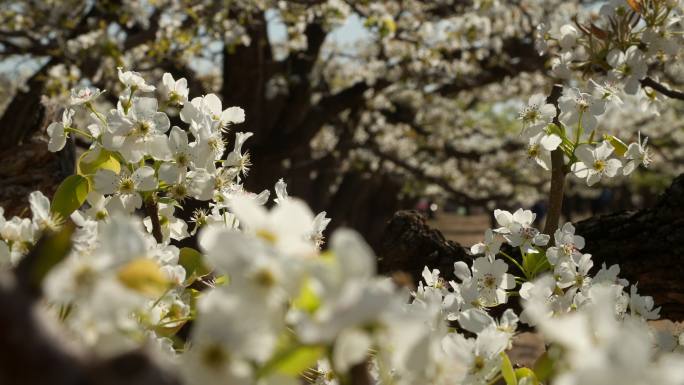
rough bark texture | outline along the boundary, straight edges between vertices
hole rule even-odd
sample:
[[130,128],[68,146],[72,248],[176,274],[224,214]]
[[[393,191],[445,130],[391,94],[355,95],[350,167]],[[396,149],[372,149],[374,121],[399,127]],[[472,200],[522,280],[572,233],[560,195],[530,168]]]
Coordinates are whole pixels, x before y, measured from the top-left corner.
[[51,63],[47,63],[27,81],[25,89],[18,90],[0,118],[0,129],[2,133],[0,136],[0,150],[5,150],[12,149],[40,128],[45,117],[45,109],[41,102],[41,96],[44,89],[47,71],[50,67]]
[[46,139],[36,135],[29,140],[8,150],[0,151],[0,205],[5,211],[5,217],[9,218],[16,215],[30,215],[28,208],[28,196],[32,191],[39,190],[49,197],[53,195],[60,182],[74,172],[74,153],[71,141],[67,142],[66,148],[57,153],[52,153],[47,150]]
[[600,267],[601,263],[612,264],[619,264],[621,268],[621,276],[627,279],[633,284],[638,283],[639,292],[653,296],[656,304],[662,306],[661,317],[676,320],[684,320],[684,174],[676,178],[668,189],[653,207],[635,212],[624,212],[590,218],[577,224],[577,233],[585,237],[587,244],[584,251],[593,254],[595,269]]
[[445,239],[441,232],[427,225],[424,217],[415,211],[398,211],[389,221],[383,235],[382,243],[378,251],[378,272],[385,274],[391,274],[397,272],[409,273],[415,284],[421,280],[421,273],[425,265],[433,269],[439,269],[442,277],[448,280],[454,279],[454,262],[471,259],[463,247],[457,243]]

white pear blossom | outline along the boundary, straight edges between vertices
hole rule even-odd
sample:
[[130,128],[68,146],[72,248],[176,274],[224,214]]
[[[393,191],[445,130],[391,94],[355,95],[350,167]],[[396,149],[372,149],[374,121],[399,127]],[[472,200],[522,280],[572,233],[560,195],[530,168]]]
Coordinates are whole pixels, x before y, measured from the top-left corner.
[[562,50],[572,50],[575,46],[578,36],[579,38],[579,33],[577,29],[573,25],[569,24],[564,24],[560,29],[560,35],[559,44]]
[[536,229],[532,227],[536,214],[529,210],[518,209],[513,215],[508,211],[496,209],[494,213],[495,218],[501,227],[494,230],[496,232],[503,235],[507,242],[516,247],[521,247],[526,253],[537,252],[533,246],[543,246],[547,244],[550,238],[548,235],[542,234]]
[[119,81],[129,88],[133,91],[150,92],[155,90],[155,87],[146,83],[144,79],[140,73],[132,71],[126,71],[124,72],[122,67],[117,67]]
[[637,46],[633,45],[628,48],[625,52],[615,49],[608,53],[607,57],[607,61],[614,70],[614,74],[624,82],[624,89],[627,94],[634,95],[638,90],[640,86],[640,82],[646,75],[648,68],[645,58],[641,50]]
[[85,86],[83,86],[72,89],[70,93],[69,106],[75,106],[90,103],[103,93],[97,88]]
[[603,176],[610,177],[614,177],[617,173],[622,164],[619,159],[609,158],[614,149],[606,140],[596,147],[587,144],[583,144],[577,147],[575,154],[580,161],[572,164],[572,172],[579,178],[586,179],[587,185],[591,186],[600,181]]
[[192,99],[190,103],[185,104],[181,112],[181,117],[185,123],[202,120],[202,116],[207,116],[213,121],[218,123],[218,127],[222,129],[226,128],[229,124],[235,124],[244,122],[245,118],[244,110],[239,107],[230,107],[224,110],[222,108],[222,104],[217,95],[212,93],[204,96]]
[[131,173],[124,169],[118,174],[110,170],[102,169],[98,170],[94,177],[94,190],[101,194],[112,195],[118,199],[123,209],[129,212],[142,207],[142,198],[139,192],[150,191],[157,189],[157,181],[155,175],[154,169],[148,166],[144,166]]
[[535,160],[540,166],[546,170],[550,170],[551,166],[551,151],[555,150],[560,145],[562,141],[560,137],[554,134],[548,134],[541,132],[528,139],[530,140],[527,149],[527,154],[529,158]]
[[62,115],[62,122],[54,122],[50,124],[47,128],[47,133],[49,137],[48,148],[49,151],[54,152],[60,151],[66,144],[66,140],[68,136],[64,130],[72,125],[72,121],[75,111],[72,109],[65,109]]
[[234,167],[243,175],[247,174],[251,165],[250,157],[249,152],[242,153],[242,147],[246,140],[254,134],[250,132],[246,133],[238,132],[235,136],[234,148],[232,152],[228,154],[224,165],[228,167]]
[[184,77],[175,81],[173,77],[170,73],[165,73],[162,77],[162,83],[160,90],[167,100],[171,103],[175,103],[181,105],[188,101],[189,90],[188,88],[187,81]]
[[491,260],[489,261],[493,261],[497,253],[499,252],[502,242],[490,228],[485,231],[485,238],[484,242],[478,243],[473,245],[470,250],[472,254],[476,255],[483,254]]
[[650,296],[642,296],[637,293],[637,288],[635,284],[630,287],[630,299],[629,304],[630,312],[632,316],[637,316],[642,317],[647,320],[653,320],[659,318],[660,307],[654,308],[654,299]]
[[513,276],[507,273],[508,265],[502,260],[496,259],[492,262],[487,257],[481,257],[474,260],[472,269],[473,281],[476,282],[482,301],[487,306],[493,306],[507,302],[507,296],[506,291],[515,287],[515,281]]
[[575,235],[575,228],[571,223],[567,222],[560,228],[555,231],[554,238],[555,246],[549,247],[545,253],[552,267],[561,261],[567,261],[573,256],[578,255],[580,250],[585,246],[585,239],[579,235]]
[[313,217],[308,207],[300,200],[293,198],[277,206],[269,212],[250,198],[240,196],[236,196],[231,199],[230,207],[240,221],[242,228],[262,239],[284,253],[290,255],[300,255],[304,256],[314,251],[314,246],[308,238]]
[[529,99],[527,106],[522,109],[519,114],[519,119],[522,120],[523,126],[523,133],[527,138],[532,137],[538,134],[550,123],[556,115],[556,108],[551,104],[546,102],[546,97],[542,94],[534,94]]
[[50,201],[41,191],[33,191],[29,196],[29,202],[32,214],[32,223],[37,231],[49,230],[54,231],[58,229],[64,218],[60,218],[50,211]]
[[566,87],[563,92],[563,94],[559,99],[559,107],[561,112],[558,119],[567,127],[571,128],[576,131],[579,123],[583,131],[588,133],[596,128],[598,124],[597,117],[603,114],[605,110],[605,100],[595,98],[590,94],[579,91],[578,89]]
[[119,151],[128,162],[138,163],[146,154],[158,159],[165,160],[170,157],[169,140],[165,133],[169,130],[170,124],[169,118],[165,113],[157,111],[157,99],[145,97],[135,97],[132,102],[132,106],[127,114],[118,109],[111,110],[107,117],[108,129],[103,135],[103,145],[110,150]]
[[578,255],[573,255],[571,259],[566,260],[557,264],[554,269],[554,274],[557,279],[557,283],[558,287],[565,289],[571,286],[576,286],[579,290],[586,287],[591,283],[591,278],[588,277],[589,271],[593,266],[593,262],[590,254],[582,254]]
[[647,147],[648,137],[646,137],[642,143],[640,131],[638,134],[638,142],[629,144],[625,156],[628,160],[623,169],[623,175],[630,175],[636,168],[640,164],[648,168],[652,161],[652,155]]
[[277,182],[274,189],[277,197],[273,201],[278,204],[282,203],[289,198],[289,196],[287,190],[287,185],[281,177]]
[[459,334],[449,334],[442,341],[442,345],[447,354],[456,362],[463,362],[467,368],[465,377],[461,383],[476,384],[486,384],[500,371],[501,357],[500,353],[505,350],[509,343],[509,336],[505,333],[500,332],[493,328],[487,328],[474,339],[466,338]]

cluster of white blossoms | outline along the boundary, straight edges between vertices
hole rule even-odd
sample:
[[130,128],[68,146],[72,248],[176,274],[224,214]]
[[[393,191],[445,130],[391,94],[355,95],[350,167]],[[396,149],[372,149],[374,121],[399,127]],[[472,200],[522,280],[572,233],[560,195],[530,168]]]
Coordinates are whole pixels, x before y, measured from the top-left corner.
[[[242,111],[234,107],[224,110],[214,94],[189,100],[183,82],[164,75],[160,98],[189,128],[171,127],[167,113],[158,111],[159,100],[149,95],[157,89],[134,72],[120,72],[126,88],[116,108],[105,114],[96,111],[92,101],[102,92],[87,88],[75,90],[62,122],[54,123],[49,131],[51,149],[60,149],[68,135],[79,134],[92,140],[91,148],[79,159],[78,174],[50,200],[37,191],[30,196],[33,218],[0,220],[0,260],[4,269],[17,265],[43,232],[57,232],[67,220],[74,223],[73,247],[63,261],[50,270],[43,283],[48,315],[71,340],[103,357],[142,347],[187,383],[237,384],[298,383],[303,379],[318,384],[354,383],[355,368],[365,367],[376,383],[488,384],[502,377],[509,383],[586,383],[639,367],[639,380],[678,385],[684,378],[684,360],[675,336],[650,331],[644,322],[659,317],[651,298],[640,295],[617,275],[617,265],[590,275],[591,255],[581,253],[585,241],[567,223],[550,238],[533,227],[535,216],[531,211],[494,211],[499,227],[485,232],[485,241],[472,247],[473,261],[454,263],[455,281],[446,282],[437,270],[425,269],[417,290],[412,292],[375,273],[375,257],[359,235],[347,229],[333,233],[327,252],[321,252],[322,233],[329,221],[324,212],[315,217],[305,203],[288,195],[284,181],[277,181],[273,209],[264,208],[270,193],[250,194],[240,184],[249,162],[241,147],[248,134],[237,133],[234,149],[226,155],[221,132],[245,119]],[[520,322],[536,325],[552,344],[545,359],[553,364],[552,375],[527,368],[514,370],[506,354]],[[209,209],[196,213],[192,232],[182,219],[174,217],[174,209],[187,198],[207,201]],[[498,320],[489,315],[489,309],[508,305],[511,296],[520,296],[526,305],[520,316],[508,307]],[[84,130],[73,126],[74,109],[89,111],[90,120]],[[191,233],[198,233],[199,250],[175,245]],[[622,340],[629,341],[633,356],[612,359]],[[85,203],[80,209],[64,203],[72,199]],[[143,207],[147,217],[131,215]]]
[[[638,165],[649,166],[654,157],[646,146],[647,140],[626,144],[614,136],[600,133],[599,119],[609,109],[619,109],[626,98],[643,100],[643,104],[659,103],[655,92],[641,83],[647,78],[649,66],[665,67],[676,62],[682,46],[682,7],[679,1],[629,1],[613,0],[602,6],[598,15],[585,24],[578,22],[564,25],[556,32],[549,32],[542,25],[537,46],[543,53],[554,45],[556,49],[551,74],[567,83],[558,102],[560,113],[554,125],[555,109],[541,94],[533,95],[520,114],[525,136],[529,140],[528,155],[547,170],[551,167],[550,152],[559,148],[565,153],[566,164],[575,176],[584,180],[590,186],[605,178],[631,174]],[[592,77],[585,90],[576,87],[578,72]]]

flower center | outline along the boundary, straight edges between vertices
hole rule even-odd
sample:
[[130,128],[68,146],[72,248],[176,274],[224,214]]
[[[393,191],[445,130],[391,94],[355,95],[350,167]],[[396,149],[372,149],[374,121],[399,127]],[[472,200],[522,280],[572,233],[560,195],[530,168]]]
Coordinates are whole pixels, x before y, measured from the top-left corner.
[[594,163],[593,167],[596,171],[601,172],[605,169],[606,165],[606,162],[603,160],[596,160]]
[[578,111],[580,112],[584,112],[588,110],[589,104],[587,100],[582,96],[578,97],[577,97],[575,101],[576,101]]
[[521,115],[522,120],[525,122],[532,123],[536,122],[539,118],[540,113],[539,115],[538,107],[536,104],[528,106],[524,109]]
[[258,285],[267,288],[271,288],[276,284],[277,280],[275,276],[271,270],[264,268],[258,271],[254,276],[254,278]]
[[535,229],[531,227],[524,227],[520,229],[520,234],[523,238],[527,239],[531,239],[535,237],[538,233],[538,230]]
[[491,289],[496,287],[496,279],[493,275],[489,274],[485,274],[483,280],[483,284],[486,288],[490,288]]
[[189,156],[185,153],[179,153],[178,155],[177,153],[176,159],[175,159],[178,166],[187,167],[189,163]]
[[477,373],[484,369],[486,362],[484,358],[482,356],[478,355],[479,356],[476,356],[474,360],[472,369],[472,373]]
[[133,194],[135,191],[135,184],[133,180],[130,176],[122,176],[119,182],[119,186],[118,190],[120,194]]
[[152,126],[149,122],[145,121],[139,121],[136,127],[136,134],[143,137],[149,135],[151,131]]
[[561,246],[562,249],[564,254],[566,255],[570,255],[574,252],[575,248],[576,247],[572,244],[570,244],[566,243]]
[[229,360],[229,355],[223,347],[215,343],[213,343],[203,349],[202,354],[202,360],[209,368],[216,369],[220,368],[223,364]]
[[179,201],[183,201],[187,196],[188,194],[188,190],[185,184],[184,183],[181,183],[174,185],[170,188],[169,193],[173,198]]
[[213,136],[209,138],[207,142],[209,147],[211,148],[214,153],[218,154],[222,154],[225,148],[225,144],[224,140],[220,137],[216,136]]
[[256,231],[256,233],[257,237],[261,238],[267,242],[274,245],[277,240],[277,235],[272,232],[266,229],[260,229]]
[[530,145],[527,151],[528,157],[531,158],[537,158],[539,155],[539,145],[537,144],[532,144],[534,145]]

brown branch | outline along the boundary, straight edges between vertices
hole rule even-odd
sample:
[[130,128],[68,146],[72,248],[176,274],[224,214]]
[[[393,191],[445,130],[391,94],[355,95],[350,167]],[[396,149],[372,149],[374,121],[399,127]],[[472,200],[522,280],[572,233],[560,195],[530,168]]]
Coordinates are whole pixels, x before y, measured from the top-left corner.
[[369,150],[376,156],[383,160],[389,161],[412,174],[417,178],[436,185],[448,192],[452,197],[460,203],[466,205],[475,205],[482,206],[491,201],[510,198],[510,195],[499,195],[489,196],[485,198],[475,198],[455,189],[444,179],[426,174],[426,172],[418,167],[410,164],[394,155],[383,152],[379,149],[375,143],[368,142],[363,146],[356,147]]
[[308,146],[311,140],[324,124],[328,122],[340,112],[358,107],[365,102],[364,93],[370,89],[380,90],[392,84],[384,79],[378,79],[373,86],[363,81],[358,82],[334,94],[323,97],[317,104],[311,107],[308,113],[300,125],[299,124],[293,132],[282,132],[276,137],[269,141],[267,145],[261,148],[253,148],[257,151],[269,154],[274,157],[286,156],[291,153],[293,149]]
[[662,84],[649,77],[647,77],[641,80],[641,85],[645,87],[649,87],[655,90],[664,95],[674,99],[684,100],[684,92],[673,90],[668,88]]
[[152,198],[146,200],[144,205],[146,213],[151,219],[152,229],[152,234],[157,242],[160,243],[163,241],[163,236],[160,222],[158,212],[158,206],[156,201]]
[[364,361],[351,367],[349,371],[350,381],[350,385],[370,385],[374,383],[368,369],[368,360],[364,360]]
[[[554,233],[558,227],[561,213],[564,193],[565,178],[567,171],[564,162],[564,153],[559,147],[551,152],[552,167],[551,174],[551,184],[549,193],[548,210],[543,233],[550,235]],[[557,110],[557,115],[554,119],[555,125],[560,125],[558,118],[558,100],[562,94],[563,86],[555,84],[546,102],[553,104]]]

